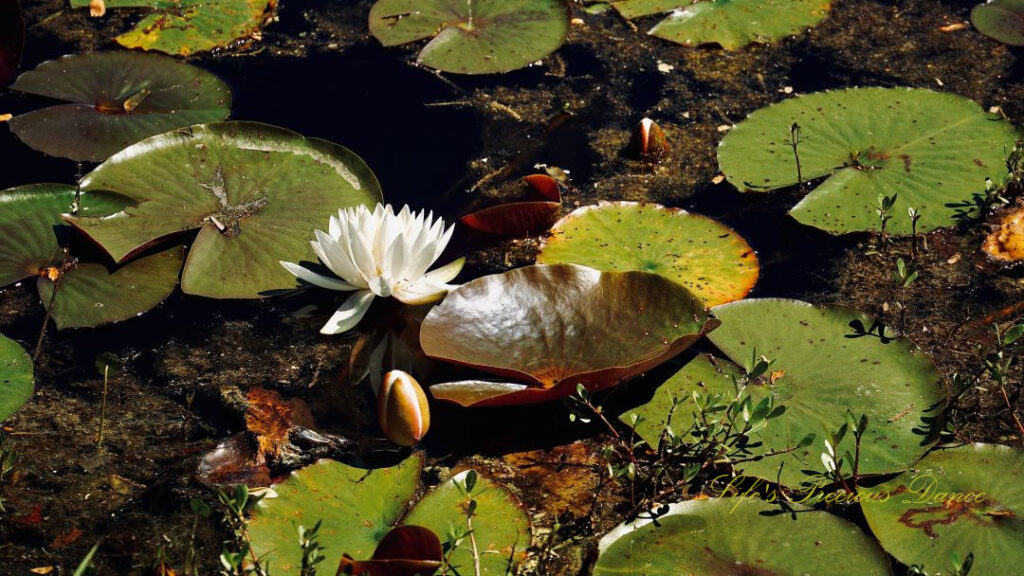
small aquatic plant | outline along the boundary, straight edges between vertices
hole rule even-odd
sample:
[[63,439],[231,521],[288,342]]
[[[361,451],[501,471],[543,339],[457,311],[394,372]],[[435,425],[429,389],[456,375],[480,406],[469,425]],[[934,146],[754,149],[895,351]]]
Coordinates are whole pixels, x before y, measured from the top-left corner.
[[340,278],[335,278],[319,274],[292,262],[281,261],[282,266],[302,280],[323,288],[353,293],[320,330],[325,334],[338,334],[354,328],[365,314],[375,297],[393,297],[406,304],[424,304],[437,301],[455,286],[448,284],[461,270],[464,260],[460,259],[427,273],[427,270],[442,253],[450,240],[454,226],[446,228],[441,217],[435,220],[432,213],[412,212],[407,205],[396,215],[391,207],[378,204],[372,213],[364,206],[341,210],[331,217],[328,232],[315,231],[316,240],[310,242],[322,263]]

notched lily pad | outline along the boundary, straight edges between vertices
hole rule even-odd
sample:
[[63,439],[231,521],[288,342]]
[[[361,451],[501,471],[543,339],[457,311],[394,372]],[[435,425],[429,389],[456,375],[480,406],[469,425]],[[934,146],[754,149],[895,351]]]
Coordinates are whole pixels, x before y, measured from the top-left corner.
[[0,422],[6,420],[25,404],[32,396],[34,388],[33,363],[31,359],[18,343],[0,334]]
[[[746,388],[755,404],[772,393],[775,406],[785,406],[785,412],[770,421],[767,427],[754,434],[754,440],[763,442],[754,455],[797,448],[787,453],[741,464],[742,473],[797,487],[808,479],[803,470],[820,470],[824,442],[844,420],[847,408],[857,417],[866,413],[870,423],[862,441],[860,467],[861,476],[900,472],[912,464],[934,443],[946,397],[942,379],[932,362],[909,341],[896,335],[866,315],[841,306],[817,307],[800,301],[781,299],[750,299],[715,307],[713,311],[723,324],[708,337],[733,363],[703,355],[696,357],[658,389],[652,401],[632,412],[643,416],[636,430],[651,446],[657,446],[670,412],[673,432],[681,437],[695,420],[696,409],[691,393],[735,395],[734,378],[741,376],[755,354],[773,360],[773,377],[755,381]],[[855,450],[851,434],[835,450],[840,454]],[[817,439],[808,447],[796,448],[797,443],[811,433]],[[683,401],[673,412],[673,397]]]
[[24,143],[41,152],[78,161],[101,162],[117,151],[148,137],[176,128],[226,119],[230,111],[231,95],[229,87],[215,75],[202,69],[165,56],[121,51],[70,55],[40,64],[36,69],[22,74],[10,89],[67,102],[17,116],[10,121],[10,128]]
[[[0,286],[37,276],[37,287],[43,305],[48,305],[58,276],[60,285],[54,302],[53,317],[58,328],[89,327],[130,319],[156,306],[174,291],[184,259],[184,249],[179,245],[113,267],[103,258],[81,260],[72,252],[67,261],[62,247],[70,245],[73,229],[63,223],[62,214],[71,212],[75,197],[75,187],[57,184],[39,184],[0,191]],[[132,200],[110,193],[82,193],[79,202],[79,213],[100,216],[112,214],[132,205]]]
[[992,0],[977,5],[972,9],[971,16],[972,25],[980,32],[1002,43],[1014,46],[1024,46],[1024,0]]
[[[975,103],[960,96],[921,89],[889,88],[856,88],[795,97],[753,112],[726,135],[718,149],[719,166],[733,185],[745,192],[763,192],[823,180],[789,212],[800,222],[835,234],[881,230],[875,206],[881,196],[898,196],[885,231],[905,235],[913,231],[907,208],[916,208],[920,214],[917,233],[953,224],[953,215],[972,203],[972,195],[984,191],[987,177],[999,182],[1006,173],[1005,155],[1014,145],[1016,133],[1011,124],[985,112]],[[796,155],[792,144],[796,136]]]
[[[326,460],[292,473],[288,480],[275,486],[276,498],[262,500],[255,509],[249,530],[254,552],[259,556],[266,556],[277,574],[298,576],[301,563],[301,552],[294,543],[297,526],[311,527],[321,519],[320,544],[337,557],[345,554],[355,559],[370,557],[395,525],[422,526],[445,539],[453,527],[461,534],[466,526],[466,508],[469,498],[478,501],[472,524],[481,561],[481,575],[504,576],[510,559],[521,560],[530,541],[530,522],[518,501],[502,487],[470,471],[459,473],[427,494],[408,510],[417,490],[422,459],[414,456],[393,467],[371,470],[354,468],[338,462]],[[472,573],[473,556],[467,537],[450,556],[450,562],[463,574]]]
[[755,253],[743,238],[726,226],[710,218],[678,209],[668,209],[655,204],[641,204],[630,202],[602,202],[598,205],[579,208],[555,224],[537,259],[541,264],[572,263],[607,271],[641,271],[654,273],[685,286],[711,307],[745,297],[757,281],[759,269]]
[[659,276],[642,272],[605,272],[570,264],[530,266],[476,279],[455,290],[426,316],[420,332],[421,347],[428,356],[488,371],[511,381],[502,382],[468,381],[432,385],[431,392],[436,398],[477,406],[538,403],[567,396],[581,383],[592,391],[609,387],[649,370],[682,351],[715,326],[700,300],[684,287]]
[[395,46],[425,39],[431,39],[418,55],[418,62],[445,72],[468,74],[485,74],[505,72],[523,67],[552,53],[565,41],[570,25],[570,8],[565,0],[379,0],[370,11],[369,22],[370,32],[385,46]]
[[728,50],[737,50],[751,43],[766,43],[792,35],[800,34],[805,30],[818,24],[828,15],[831,5],[830,0],[716,0],[693,2],[682,0],[622,0],[612,4],[622,16],[628,19],[669,12],[668,16],[651,29],[648,33],[673,42],[689,46],[708,44],[717,44]]
[[[116,41],[124,47],[158,51],[173,55],[183,56],[228,46],[237,40],[257,37],[261,27],[273,17],[276,10],[277,0],[105,0],[106,9],[135,8],[150,8],[154,11],[136,25],[134,29],[117,37]],[[90,0],[71,0],[71,8],[90,8]]]
[[974,444],[953,449],[936,451],[924,458],[909,472],[868,490],[868,497],[862,499],[861,506],[869,526],[884,548],[902,563],[924,565],[923,575],[935,576],[949,574],[950,559],[954,553],[962,560],[973,552],[975,562],[969,574],[982,576],[1003,574],[1024,562],[1024,451],[999,445]]
[[81,181],[83,189],[114,191],[138,203],[108,218],[73,217],[68,220],[108,251],[115,260],[122,261],[164,238],[199,229],[185,265],[181,287],[186,293],[215,298],[256,298],[294,287],[294,278],[278,261],[318,261],[306,238],[339,209],[363,204],[372,207],[382,199],[379,185],[367,165],[350,150],[323,140],[306,138],[282,128],[249,122],[226,122],[189,127],[149,138],[111,157]]
[[827,513],[796,505],[789,506],[788,510],[749,497],[694,500],[669,505],[654,519],[647,515],[617,528],[601,539],[593,576],[640,574],[647,576],[675,576],[682,574],[697,576],[800,574],[822,574],[823,566],[831,576],[889,576],[891,572],[887,555],[854,524]]
[[9,80],[13,77],[20,63],[25,41],[25,28],[20,6],[19,0],[0,0],[0,86],[6,85]]

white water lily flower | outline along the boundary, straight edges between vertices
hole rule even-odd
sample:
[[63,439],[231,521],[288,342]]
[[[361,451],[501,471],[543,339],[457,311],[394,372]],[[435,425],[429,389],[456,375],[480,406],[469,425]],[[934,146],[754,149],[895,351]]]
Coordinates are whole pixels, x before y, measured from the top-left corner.
[[366,313],[374,297],[394,297],[403,303],[416,305],[437,301],[456,286],[448,284],[462,270],[463,258],[429,272],[426,271],[442,253],[450,240],[455,225],[445,229],[443,220],[421,211],[413,213],[407,204],[396,216],[391,207],[378,204],[372,213],[364,206],[339,210],[338,215],[330,218],[328,234],[316,229],[311,245],[322,263],[341,279],[321,275],[294,263],[281,261],[282,266],[299,278],[313,285],[333,290],[354,292],[321,329],[322,334],[337,334],[354,328]]

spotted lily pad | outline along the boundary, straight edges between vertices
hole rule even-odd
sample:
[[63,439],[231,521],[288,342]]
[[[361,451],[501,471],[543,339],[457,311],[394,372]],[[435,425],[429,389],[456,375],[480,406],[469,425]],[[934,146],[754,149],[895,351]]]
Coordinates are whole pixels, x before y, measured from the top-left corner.
[[909,472],[868,490],[860,504],[870,528],[886,550],[904,564],[924,565],[923,575],[935,576],[949,574],[953,553],[963,561],[972,552],[975,556],[971,576],[1003,575],[1015,570],[1008,567],[1024,565],[1024,451],[997,445],[974,444],[954,449],[937,451],[928,455]]
[[828,513],[794,505],[788,510],[751,498],[713,498],[672,504],[656,519],[646,516],[618,527],[600,540],[599,555],[592,576],[634,575],[655,576],[730,576],[783,574],[794,575],[828,574],[832,576],[890,576],[891,572],[888,558],[882,549],[855,525]]
[[26,403],[32,397],[34,382],[32,360],[18,343],[4,336],[0,336],[0,422],[6,420]]
[[756,255],[744,239],[724,225],[710,218],[678,209],[668,209],[655,204],[639,204],[631,202],[602,202],[597,206],[587,206],[576,210],[555,224],[537,259],[538,264],[574,263],[606,271],[625,271],[634,270],[654,273],[686,286],[710,307],[746,297],[758,279],[758,265]]
[[978,4],[972,9],[971,18],[973,25],[982,33],[1002,43],[1014,46],[1024,46],[1024,0],[990,0],[989,2]]
[[0,0],[0,86],[5,85],[14,75],[20,63],[25,39],[25,30],[19,0]]
[[[164,300],[176,287],[184,256],[183,247],[177,246],[127,262],[119,266],[111,266],[102,259],[82,260],[72,250],[66,262],[62,246],[70,246],[74,229],[65,225],[61,215],[71,212],[75,197],[75,188],[58,184],[41,184],[14,188],[0,192],[0,286],[35,276],[41,301],[46,305],[50,304],[55,278],[59,274],[59,287],[52,314],[58,328],[89,327],[130,319],[154,307]],[[114,213],[131,205],[131,200],[111,193],[83,193],[79,202],[79,213],[100,216]]]
[[11,130],[26,144],[44,153],[78,161],[101,162],[114,153],[145,138],[179,127],[222,120],[229,115],[232,94],[226,84],[210,72],[165,56],[121,51],[70,55],[43,63],[33,70],[22,74],[11,89],[67,102],[20,115],[10,121]]
[[592,391],[610,387],[653,368],[684,350],[715,326],[698,298],[682,286],[657,275],[644,272],[605,272],[570,264],[530,266],[476,279],[458,288],[428,314],[421,327],[420,340],[424,352],[432,357],[481,369],[513,381],[493,382],[477,380],[436,384],[429,389],[434,397],[462,404],[479,406],[538,403],[571,395],[580,383]]
[[306,138],[282,128],[247,122],[228,122],[189,127],[149,138],[115,155],[82,180],[83,189],[114,191],[138,203],[108,218],[69,217],[69,221],[108,251],[115,260],[122,261],[164,238],[199,228],[185,265],[181,286],[186,293],[216,298],[255,298],[294,287],[294,278],[278,261],[318,261],[306,238],[340,208],[377,204],[381,198],[380,188],[370,169],[350,150],[323,140]]
[[[785,406],[785,411],[754,436],[763,443],[755,454],[791,449],[808,434],[815,434],[816,442],[788,453],[741,464],[743,474],[764,478],[794,487],[808,479],[801,470],[820,470],[824,442],[845,420],[846,410],[869,416],[869,428],[862,442],[860,469],[862,476],[902,471],[922,456],[935,439],[933,431],[946,401],[941,376],[930,360],[906,338],[897,337],[865,314],[841,306],[817,307],[800,301],[781,299],[750,299],[715,307],[713,311],[723,324],[708,337],[731,361],[748,368],[754,354],[774,360],[772,381],[758,380],[747,388],[755,404],[771,393],[776,406]],[[733,379],[743,375],[743,367],[702,354],[691,361],[659,388],[650,402],[632,412],[642,416],[636,432],[652,446],[657,446],[670,412],[672,431],[681,436],[694,421],[696,410],[692,393],[735,395]],[[836,448],[839,454],[855,449],[850,435]],[[673,397],[684,401],[673,411]]]
[[465,74],[484,74],[505,72],[523,67],[552,53],[564,42],[569,29],[570,13],[568,3],[563,0],[379,0],[371,10],[369,18],[370,32],[385,46],[394,46],[431,38],[419,54],[418,62],[441,71]]
[[[998,182],[1006,174],[1005,157],[1015,142],[1015,129],[1008,123],[982,110],[976,103],[958,96],[921,89],[885,88],[857,88],[799,96],[756,111],[730,131],[722,141],[718,153],[719,164],[729,181],[743,192],[763,192],[823,180],[789,212],[800,222],[835,234],[880,230],[880,220],[875,208],[880,196],[898,196],[885,230],[897,234],[911,234],[912,227],[907,208],[919,210],[918,233],[953,224],[953,214],[976,193],[984,192],[987,176]],[[792,145],[795,123],[800,168],[799,173]]]
[[[276,10],[277,0],[105,0],[106,9],[135,8],[149,8],[154,11],[136,25],[134,29],[117,37],[116,41],[124,47],[157,51],[180,56],[226,47],[236,41],[256,36],[265,22],[272,18]],[[91,0],[71,0],[71,8],[89,8]]]
[[691,46],[706,44],[717,44],[728,50],[737,50],[751,43],[765,43],[799,33],[820,23],[828,14],[832,3],[828,0],[709,0],[697,2],[682,0],[624,0],[612,3],[622,16],[629,19],[656,14],[670,12],[669,16],[652,28],[648,33],[676,43]]
[[[481,561],[481,575],[505,576],[509,558],[519,561],[530,543],[530,522],[518,501],[500,485],[468,471],[456,475],[427,494],[409,509],[417,490],[422,459],[414,456],[393,467],[369,471],[326,460],[292,473],[286,481],[275,486],[276,498],[262,500],[256,507],[249,528],[253,549],[258,556],[266,555],[277,575],[299,575],[301,552],[294,544],[298,525],[310,527],[322,519],[320,543],[336,559],[345,553],[356,559],[369,559],[379,543],[395,525],[426,526],[445,541],[453,528],[460,535],[466,530],[466,506],[470,498],[478,502],[472,524]],[[461,574],[473,574],[471,544],[465,537],[450,558]],[[475,479],[470,487],[466,481],[471,474]]]

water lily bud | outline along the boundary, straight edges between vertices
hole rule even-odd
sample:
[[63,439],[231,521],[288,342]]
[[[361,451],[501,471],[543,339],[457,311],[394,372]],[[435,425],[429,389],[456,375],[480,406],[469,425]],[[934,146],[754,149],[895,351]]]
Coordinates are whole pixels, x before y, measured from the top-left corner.
[[635,128],[627,150],[629,155],[644,161],[657,162],[667,157],[670,152],[666,136],[659,125],[649,118],[644,118]]
[[378,397],[378,415],[381,428],[387,437],[400,446],[411,447],[420,441],[428,431],[430,420],[429,409],[425,393],[417,381],[409,374],[400,370],[392,370],[385,375]]

